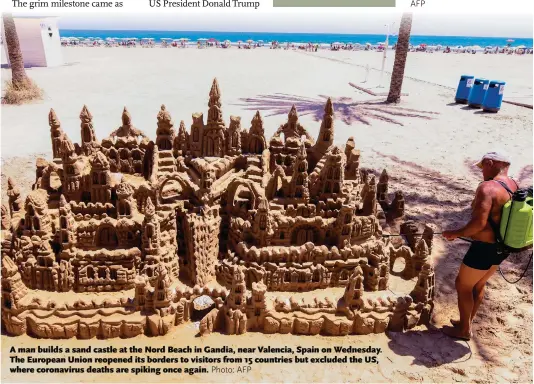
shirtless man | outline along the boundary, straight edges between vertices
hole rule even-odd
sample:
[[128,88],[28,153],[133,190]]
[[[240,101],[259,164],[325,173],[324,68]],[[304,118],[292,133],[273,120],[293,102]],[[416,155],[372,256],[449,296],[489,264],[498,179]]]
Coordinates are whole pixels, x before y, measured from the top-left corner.
[[510,164],[510,160],[505,154],[496,152],[487,152],[475,166],[481,167],[484,181],[478,186],[472,206],[472,213],[470,221],[460,229],[444,231],[443,235],[447,240],[451,241],[459,237],[467,237],[473,240],[471,245],[464,258],[455,282],[458,296],[458,305],[460,316],[460,321],[451,319],[452,327],[443,328],[443,332],[452,337],[467,340],[471,338],[471,323],[483,299],[486,282],[495,272],[506,256],[498,254],[495,235],[489,220],[489,216],[497,225],[497,229],[500,222],[502,207],[512,197],[497,180],[506,184],[511,191],[515,192],[519,186],[507,175]]

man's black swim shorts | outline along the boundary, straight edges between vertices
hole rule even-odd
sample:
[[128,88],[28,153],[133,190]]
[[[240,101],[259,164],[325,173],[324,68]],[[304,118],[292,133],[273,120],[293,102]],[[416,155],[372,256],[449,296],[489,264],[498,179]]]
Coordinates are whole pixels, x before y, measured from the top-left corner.
[[501,253],[498,252],[498,243],[489,243],[478,241],[473,241],[463,260],[463,264],[469,267],[480,270],[489,270],[494,265],[500,265],[508,256],[507,252]]

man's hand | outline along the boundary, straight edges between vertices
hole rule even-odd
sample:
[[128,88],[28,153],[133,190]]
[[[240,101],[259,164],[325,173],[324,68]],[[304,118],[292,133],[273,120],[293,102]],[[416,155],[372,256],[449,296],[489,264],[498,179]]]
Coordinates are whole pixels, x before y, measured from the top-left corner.
[[443,237],[445,237],[448,241],[452,241],[459,237],[459,236],[456,231],[452,230],[450,230],[442,232]]

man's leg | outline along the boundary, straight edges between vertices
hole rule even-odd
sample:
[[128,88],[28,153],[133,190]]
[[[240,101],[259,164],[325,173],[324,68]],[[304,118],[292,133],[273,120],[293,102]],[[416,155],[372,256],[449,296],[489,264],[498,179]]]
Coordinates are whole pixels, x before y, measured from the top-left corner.
[[447,335],[464,339],[470,339],[470,332],[471,314],[473,310],[475,302],[473,295],[473,290],[475,286],[483,277],[488,271],[486,270],[481,270],[469,267],[462,263],[456,281],[456,287],[458,295],[458,305],[460,316],[460,323],[457,327],[444,329],[444,331]]
[[[472,322],[483,299],[485,290],[485,286],[490,277],[497,271],[498,265],[493,265],[486,273],[481,280],[476,283],[473,289],[473,296],[474,302],[473,309],[471,313],[470,320]],[[460,321],[451,319],[451,324],[457,327],[460,323]]]

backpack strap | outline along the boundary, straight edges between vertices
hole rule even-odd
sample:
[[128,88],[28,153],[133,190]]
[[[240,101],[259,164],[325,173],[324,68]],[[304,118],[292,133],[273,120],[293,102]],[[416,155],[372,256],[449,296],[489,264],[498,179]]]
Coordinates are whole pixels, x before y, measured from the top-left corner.
[[[499,225],[492,219],[491,214],[488,217],[488,221],[494,233],[496,241],[499,247],[498,248],[498,252],[504,252],[504,240],[501,235]],[[507,185],[507,184],[502,181],[498,180],[492,180],[498,183],[509,193],[510,197],[511,198],[512,198],[514,194],[511,190]],[[518,187],[517,183],[512,179],[516,185]]]
[[[500,180],[492,180],[500,184],[510,195],[511,198],[514,194],[511,190],[507,185],[507,184]],[[514,180],[512,180],[516,185],[518,188],[517,184]]]

